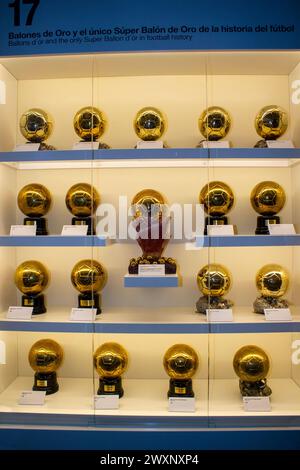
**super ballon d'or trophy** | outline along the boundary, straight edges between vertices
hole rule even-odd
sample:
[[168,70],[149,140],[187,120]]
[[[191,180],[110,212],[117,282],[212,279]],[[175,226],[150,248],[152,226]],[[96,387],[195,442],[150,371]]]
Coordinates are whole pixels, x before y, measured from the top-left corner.
[[48,271],[44,265],[38,261],[32,260],[28,260],[19,265],[15,272],[15,284],[22,294],[22,307],[33,307],[33,315],[44,314],[46,311],[44,295],[42,293],[46,288],[49,282],[49,275]]
[[144,189],[135,195],[132,202],[135,224],[136,222],[137,241],[142,251],[141,257],[131,259],[128,270],[130,274],[138,274],[139,270],[139,265],[145,265],[156,264],[165,266],[165,274],[176,274],[177,267],[174,259],[162,257],[162,254],[169,241],[168,233],[169,229],[170,218],[166,216],[164,212],[165,208],[165,200],[162,194],[152,189]]
[[262,108],[258,113],[255,118],[255,128],[257,133],[262,139],[257,142],[254,147],[259,148],[268,148],[267,141],[272,141],[276,140],[280,137],[286,132],[288,125],[288,119],[287,114],[285,110],[279,106],[275,105],[270,105]]
[[27,140],[29,144],[40,144],[39,150],[43,151],[52,150],[56,148],[43,142],[49,138],[52,133],[53,129],[53,120],[51,116],[45,111],[41,109],[37,108],[33,108],[23,113],[20,119],[20,130],[22,134]]
[[[105,131],[106,126],[106,122],[102,112],[97,108],[92,106],[88,106],[80,109],[76,114],[73,121],[74,129],[76,133],[80,138],[82,142],[97,142],[98,144],[98,139],[102,136]],[[103,149],[109,149],[110,147],[106,144],[100,141],[98,148]]]
[[199,118],[198,123],[199,129],[201,133],[205,140],[200,141],[197,147],[203,147],[204,142],[218,141],[224,138],[228,133],[230,129],[231,125],[231,118],[229,114],[226,110],[221,107],[215,106],[211,106],[204,110]]
[[163,364],[166,372],[170,378],[169,385],[168,397],[195,397],[192,382],[192,378],[198,369],[199,363],[198,355],[192,347],[184,344],[175,344],[168,349],[165,354],[163,360]]
[[88,230],[87,234],[91,235],[95,234],[95,222],[93,216],[97,209],[100,203],[100,198],[99,194],[95,188],[91,185],[87,183],[77,183],[71,187],[68,191],[66,195],[65,202],[68,209],[73,215],[72,221],[72,225],[88,225]]
[[224,298],[223,296],[228,293],[231,287],[231,277],[229,271],[223,266],[219,264],[210,264],[205,266],[198,272],[197,281],[198,286],[203,295],[199,299],[196,304],[196,308],[198,313],[206,314],[208,309],[230,309],[233,305],[232,301]]
[[256,276],[256,286],[261,295],[255,300],[253,305],[255,314],[256,313],[264,314],[264,309],[277,308],[288,308],[289,305],[287,300],[283,299],[282,297],[287,291],[289,283],[289,276],[286,270],[282,266],[275,264],[269,264],[262,267],[258,272]]
[[253,345],[246,345],[239,349],[236,353],[233,360],[233,367],[236,374],[239,378],[239,386],[241,394],[244,397],[256,396],[257,397],[269,396],[273,393],[271,389],[267,384],[267,377],[270,367],[270,362],[268,357],[264,350],[257,346]]
[[286,198],[284,189],[277,183],[272,181],[264,181],[257,184],[253,189],[251,193],[250,200],[253,208],[259,215],[257,218],[257,227],[255,233],[257,235],[269,235],[269,224],[280,224],[280,218],[277,214],[285,205]]
[[[143,141],[149,142],[150,141],[157,141],[161,138],[164,133],[166,126],[166,119],[160,110],[154,107],[146,107],[139,110],[134,120],[134,128],[137,136]],[[166,146],[163,142],[163,147],[167,147]]]
[[93,360],[95,369],[100,377],[99,382],[98,395],[117,395],[121,398],[124,394],[121,377],[127,368],[128,362],[128,355],[125,349],[120,344],[113,342],[103,343],[94,353]]
[[219,181],[212,181],[204,186],[201,191],[199,196],[199,200],[200,204],[204,206],[204,210],[208,215],[205,220],[205,225],[204,234],[207,235],[207,225],[228,225],[228,219],[226,214],[230,211],[234,204],[234,195],[232,190],[226,183]]
[[102,312],[101,307],[101,297],[99,292],[103,289],[107,281],[107,271],[98,261],[89,259],[78,261],[74,267],[71,274],[71,281],[76,290],[79,292],[78,301],[78,308],[94,308],[97,310],[96,314],[98,315]]
[[32,183],[27,185],[22,188],[18,194],[17,200],[19,209],[21,210],[26,217],[24,220],[24,225],[36,225],[36,235],[48,235],[47,220],[44,216],[49,210],[51,206],[51,195],[49,191],[45,186],[36,183]]
[[56,393],[59,389],[59,385],[57,379],[57,369],[61,366],[63,359],[63,349],[57,342],[51,339],[43,339],[36,342],[31,348],[29,352],[28,359],[31,367],[35,372],[33,390],[36,391],[45,391],[47,396],[48,395]]

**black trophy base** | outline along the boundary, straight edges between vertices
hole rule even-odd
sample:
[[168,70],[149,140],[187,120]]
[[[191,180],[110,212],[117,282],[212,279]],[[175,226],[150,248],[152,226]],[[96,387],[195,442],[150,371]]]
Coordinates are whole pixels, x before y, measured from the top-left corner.
[[47,219],[40,217],[28,217],[24,219],[24,225],[28,226],[29,225],[36,225],[36,235],[41,236],[49,235],[48,234],[47,223]]
[[228,225],[228,218],[225,216],[219,216],[221,217],[213,216],[209,216],[205,218],[205,224],[204,235],[207,235],[207,226],[210,225]]
[[173,397],[193,397],[195,396],[192,388],[192,379],[170,379],[169,385],[168,398]]
[[99,379],[99,387],[97,393],[99,395],[118,395],[120,399],[124,394],[124,390],[122,386],[122,381],[121,377],[111,378],[103,378],[105,377]]
[[239,383],[240,392],[243,397],[245,396],[252,397],[250,396],[258,397],[262,397],[269,396],[273,393],[272,392],[271,388],[267,385],[267,381],[266,379],[262,379],[262,380],[251,382],[240,380]]
[[95,235],[94,225],[94,221],[92,217],[87,217],[83,218],[77,217],[73,217],[72,220],[72,225],[82,225],[86,226],[87,224],[88,228],[87,235]]
[[165,274],[168,275],[172,274],[176,274],[177,270],[177,268],[176,261],[172,258],[160,257],[162,258],[156,258],[152,256],[141,256],[143,257],[133,258],[130,261],[130,263],[128,269],[128,273],[133,275],[137,275],[139,271],[139,265],[147,265],[152,264],[161,265],[165,265]]
[[41,314],[46,313],[47,310],[45,306],[45,299],[43,294],[40,295],[35,297],[32,297],[24,295],[22,297],[22,306],[25,307],[33,307],[33,315],[37,315]]
[[46,373],[36,372],[34,378],[34,384],[32,390],[35,391],[45,391],[47,396],[56,393],[59,389],[59,385],[57,380],[57,376],[56,372]]
[[280,224],[280,217],[275,215],[271,216],[258,216],[257,219],[257,227],[255,231],[256,236],[257,235],[269,235],[268,223],[269,224]]
[[100,305],[100,301],[101,299],[100,294],[96,293],[92,294],[80,294],[78,297],[78,307],[81,308],[96,308],[97,310],[96,315],[98,315],[103,312],[102,311]]

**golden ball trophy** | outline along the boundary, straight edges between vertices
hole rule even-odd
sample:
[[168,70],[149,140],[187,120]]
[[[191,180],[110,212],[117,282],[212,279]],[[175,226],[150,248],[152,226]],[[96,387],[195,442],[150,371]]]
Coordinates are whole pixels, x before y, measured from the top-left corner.
[[52,133],[53,129],[53,119],[48,113],[41,109],[37,108],[33,108],[23,113],[20,119],[20,130],[24,138],[27,139],[28,143],[40,144],[39,149],[40,151],[55,150],[55,147],[49,145],[44,142],[49,138]]
[[77,183],[71,187],[68,191],[66,195],[65,202],[68,209],[73,215],[72,221],[72,225],[88,225],[88,235],[95,235],[95,222],[93,216],[97,209],[100,203],[100,196],[95,187],[87,183]]
[[255,231],[255,235],[268,235],[269,231],[268,224],[280,224],[280,217],[276,215],[285,205],[286,198],[284,189],[277,183],[272,181],[264,181],[257,184],[253,189],[251,193],[250,200],[253,208],[259,215],[257,218],[257,227]]
[[199,290],[204,294],[197,300],[196,307],[198,313],[206,314],[208,309],[229,309],[233,306],[233,302],[222,297],[227,294],[231,287],[231,283],[232,283],[230,274],[226,267],[219,264],[208,264],[199,271],[197,275],[197,282]]
[[254,147],[257,148],[268,148],[267,142],[268,140],[272,141],[276,140],[284,134],[287,129],[288,125],[288,119],[287,114],[285,110],[279,106],[275,105],[270,105],[262,108],[258,113],[255,118],[255,128],[257,133],[262,139],[257,142]]
[[167,217],[164,212],[166,202],[162,194],[155,190],[151,189],[144,189],[135,195],[132,201],[132,206],[134,213],[134,218],[137,235],[137,241],[142,251],[141,257],[131,259],[128,270],[129,274],[138,274],[139,269],[139,265],[159,264],[165,266],[165,274],[176,274],[177,267],[175,259],[162,257],[162,254],[169,241],[168,231],[169,229],[170,217]]
[[36,342],[31,348],[29,352],[28,359],[31,367],[35,372],[33,390],[36,391],[45,391],[47,396],[56,393],[59,389],[59,385],[57,379],[57,369],[61,366],[63,359],[63,349],[57,342],[51,339],[43,339]]
[[46,311],[44,295],[42,293],[48,285],[50,276],[46,267],[38,261],[32,260],[28,260],[19,265],[15,272],[15,284],[22,294],[22,307],[33,307],[33,315],[44,314]]
[[44,218],[44,215],[47,214],[51,206],[52,199],[49,190],[45,186],[36,183],[32,183],[27,185],[22,188],[18,194],[17,200],[18,206],[21,211],[26,217],[24,220],[24,225],[36,225],[36,235],[48,235],[47,223],[47,219]]
[[226,183],[219,181],[212,181],[204,186],[201,191],[199,197],[199,201],[201,205],[203,205],[205,211],[208,215],[205,220],[205,225],[204,234],[207,235],[207,225],[228,225],[228,219],[226,215],[231,209],[234,203],[234,195],[232,190]]
[[228,133],[230,129],[231,125],[231,118],[229,114],[226,110],[221,107],[215,106],[211,106],[204,110],[200,116],[198,122],[199,129],[201,133],[205,140],[200,141],[197,147],[203,147],[203,143],[209,141],[218,141],[224,138]]
[[[134,120],[134,129],[138,137],[143,141],[156,141],[160,139],[165,132],[166,124],[166,119],[160,110],[154,107],[146,107],[139,110]],[[164,148],[167,145],[163,144]]]
[[122,375],[127,368],[128,362],[128,355],[125,349],[120,344],[113,342],[108,342],[103,344],[94,352],[93,359],[95,369],[100,377],[99,382],[98,395],[118,395],[120,398],[125,394],[122,386]]
[[236,374],[239,378],[239,386],[241,395],[247,397],[253,396],[258,397],[270,396],[272,392],[271,388],[267,385],[267,380],[266,378],[270,368],[270,362],[268,357],[264,350],[257,346],[253,345],[247,345],[240,348],[236,353],[233,360],[233,367]]
[[74,267],[71,274],[71,281],[76,290],[80,293],[78,297],[78,308],[94,308],[97,310],[96,314],[98,315],[102,312],[101,307],[101,296],[99,292],[103,289],[107,281],[107,271],[97,260],[86,259],[78,262]]
[[195,397],[192,384],[192,378],[198,369],[199,361],[197,354],[193,348],[184,344],[175,344],[166,351],[163,360],[163,364],[166,372],[170,378],[169,384],[168,397]]
[[[82,142],[97,142],[100,137],[105,133],[106,123],[103,113],[97,108],[92,106],[88,106],[80,109],[76,114],[73,121],[74,129],[76,133],[80,138]],[[109,149],[110,147],[106,144],[102,142],[99,142],[99,149]]]
[[287,291],[289,283],[289,276],[286,270],[282,266],[275,264],[269,264],[262,267],[258,272],[256,276],[256,286],[261,295],[255,300],[253,305],[255,314],[256,313],[264,314],[264,309],[277,308],[288,308],[289,306],[288,301],[281,298]]

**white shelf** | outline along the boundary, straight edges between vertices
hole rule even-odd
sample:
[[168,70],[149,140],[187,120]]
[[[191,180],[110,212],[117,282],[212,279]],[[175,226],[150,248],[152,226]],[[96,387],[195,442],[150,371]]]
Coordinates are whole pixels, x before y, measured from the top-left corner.
[[207,323],[205,315],[196,312],[194,306],[172,308],[168,307],[158,309],[130,307],[122,308],[106,308],[104,304],[103,313],[98,316],[95,322],[90,321],[86,322],[70,321],[70,314],[71,308],[52,308],[45,314],[33,316],[31,320],[10,320],[6,318],[6,312],[0,313],[0,331],[25,331],[48,332],[93,333],[123,333],[176,334],[243,333],[300,332],[300,308],[291,305],[292,321],[286,322],[274,322],[266,321],[264,315],[254,313],[252,307],[233,307],[233,322]]

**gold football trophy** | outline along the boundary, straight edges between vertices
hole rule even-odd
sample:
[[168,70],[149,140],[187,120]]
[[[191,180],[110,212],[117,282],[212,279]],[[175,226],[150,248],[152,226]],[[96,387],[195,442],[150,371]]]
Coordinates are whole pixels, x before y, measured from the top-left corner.
[[250,198],[253,209],[260,215],[257,218],[257,226],[255,234],[260,235],[268,235],[269,231],[268,224],[280,224],[280,217],[276,215],[284,206],[286,200],[285,191],[278,183],[271,181],[264,181],[257,184],[252,190]]
[[229,271],[223,266],[219,264],[208,264],[199,271],[197,275],[197,282],[199,290],[202,292],[203,296],[200,297],[196,304],[196,308],[199,313],[206,314],[206,311],[210,309],[229,309],[233,306],[233,302],[222,297],[227,294],[231,287],[231,277]]
[[193,348],[184,344],[175,344],[168,349],[165,354],[163,360],[163,364],[166,372],[170,378],[169,386],[168,397],[194,397],[194,393],[192,383],[192,378],[198,369],[199,361],[197,354]]
[[20,119],[20,130],[23,136],[27,139],[28,143],[39,143],[40,145],[39,150],[43,151],[48,150],[56,150],[53,146],[46,144],[44,141],[48,139],[52,133],[53,129],[53,119],[48,113],[41,109],[37,108],[33,108],[23,113]]
[[284,134],[287,129],[288,125],[288,119],[286,111],[282,108],[276,105],[270,105],[262,108],[258,113],[255,118],[255,128],[258,135],[263,139],[258,141],[255,145],[256,148],[267,148],[267,140],[276,140]]
[[33,390],[36,391],[45,391],[47,396],[48,395],[56,393],[59,389],[56,370],[61,366],[63,359],[63,349],[57,342],[51,339],[43,339],[36,342],[31,348],[29,352],[28,359],[31,367],[35,372]]
[[72,221],[72,225],[88,225],[88,230],[87,234],[90,235],[95,234],[95,222],[93,216],[97,209],[100,203],[100,197],[95,187],[87,183],[77,183],[71,187],[68,191],[66,195],[65,202],[68,209],[73,215]]
[[97,309],[97,315],[101,313],[101,297],[99,293],[104,287],[107,281],[107,270],[96,260],[85,259],[78,262],[74,267],[71,274],[71,281],[76,290],[80,293],[78,297],[78,308],[93,308]]
[[289,276],[286,270],[278,264],[270,264],[262,267],[258,272],[256,276],[256,286],[261,295],[255,301],[253,305],[255,313],[259,313],[264,314],[264,309],[277,308],[288,308],[289,305],[287,300],[281,298],[287,291],[289,283]]
[[103,343],[94,353],[93,360],[95,369],[100,377],[99,382],[98,395],[119,395],[120,399],[125,394],[122,386],[122,380],[121,376],[127,368],[128,362],[128,355],[125,349],[117,343],[113,342]]
[[267,384],[267,379],[266,379],[270,366],[270,362],[268,357],[264,350],[257,346],[253,345],[247,345],[240,348],[236,353],[233,360],[233,367],[235,372],[239,378],[239,387],[242,396],[256,396],[260,397],[265,396],[269,396],[273,393],[271,389]]
[[[134,128],[137,135],[142,141],[155,141],[161,138],[164,133],[166,126],[166,119],[160,110],[154,107],[147,107],[140,109],[134,120]],[[163,147],[166,147],[165,143]]]
[[51,204],[51,195],[48,189],[44,186],[40,184],[33,183],[27,185],[22,188],[18,194],[17,200],[19,209],[21,210],[26,217],[24,220],[24,225],[36,225],[36,235],[48,235],[47,224],[47,220],[43,216],[49,211]]
[[159,264],[165,266],[165,274],[176,274],[177,267],[174,259],[161,256],[169,241],[168,230],[169,232],[170,217],[166,216],[165,211],[165,200],[162,194],[152,189],[144,189],[135,195],[132,201],[132,206],[134,213],[134,218],[137,235],[137,241],[142,251],[141,257],[131,259],[128,270],[130,274],[138,274],[139,265]]
[[19,265],[15,272],[15,284],[22,294],[22,306],[27,307],[33,307],[33,315],[44,314],[46,311],[44,295],[42,293],[46,288],[49,282],[49,275],[48,271],[44,265],[38,261],[32,260],[28,260]]
[[[76,114],[73,121],[74,129],[76,133],[80,138],[82,142],[97,142],[98,140],[103,134],[105,132],[106,124],[103,114],[98,108],[91,106],[80,109]],[[110,147],[106,144],[102,142],[99,142],[99,148],[104,149],[109,149]]]
[[229,114],[226,110],[221,107],[215,106],[211,106],[204,110],[199,118],[198,123],[199,129],[201,133],[205,140],[200,141],[197,147],[203,147],[203,142],[210,141],[217,141],[223,139],[228,133],[230,129],[231,125],[231,118]]
[[205,220],[205,225],[204,234],[207,235],[207,225],[228,225],[228,219],[226,215],[231,209],[234,203],[234,196],[233,192],[229,186],[225,183],[220,181],[212,181],[204,186],[201,191],[199,196],[199,200],[200,204],[204,206],[204,210],[208,215]]

